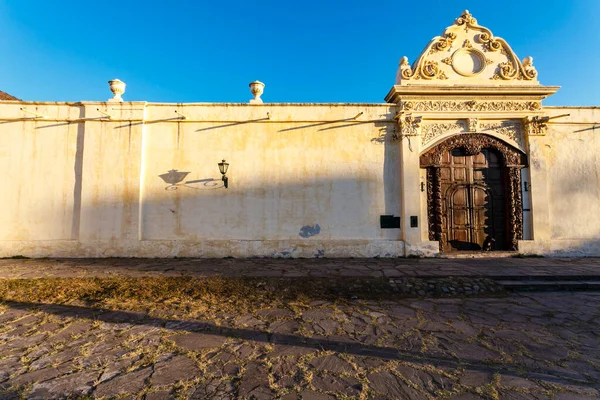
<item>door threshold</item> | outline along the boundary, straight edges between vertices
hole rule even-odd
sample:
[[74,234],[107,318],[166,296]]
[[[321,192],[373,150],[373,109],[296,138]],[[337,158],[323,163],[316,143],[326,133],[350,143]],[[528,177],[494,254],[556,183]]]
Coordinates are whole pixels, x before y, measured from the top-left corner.
[[440,258],[458,259],[473,258],[506,258],[513,257],[518,254],[518,251],[454,251],[450,252],[444,252],[440,253]]

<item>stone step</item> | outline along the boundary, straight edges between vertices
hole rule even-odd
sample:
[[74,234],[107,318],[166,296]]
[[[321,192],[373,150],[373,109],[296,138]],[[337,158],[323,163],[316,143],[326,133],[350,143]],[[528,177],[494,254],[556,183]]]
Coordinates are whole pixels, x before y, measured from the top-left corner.
[[489,278],[497,282],[505,281],[503,282],[523,282],[525,283],[534,281],[555,282],[559,281],[572,282],[582,281],[586,282],[595,281],[600,281],[600,275],[590,275],[575,274],[571,275],[499,275],[489,275],[485,277]]
[[508,291],[587,291],[600,290],[600,280],[496,280],[494,281]]
[[514,257],[519,253],[515,251],[457,251],[455,252],[446,252],[440,254],[440,258],[453,259],[474,259],[497,258],[505,258]]

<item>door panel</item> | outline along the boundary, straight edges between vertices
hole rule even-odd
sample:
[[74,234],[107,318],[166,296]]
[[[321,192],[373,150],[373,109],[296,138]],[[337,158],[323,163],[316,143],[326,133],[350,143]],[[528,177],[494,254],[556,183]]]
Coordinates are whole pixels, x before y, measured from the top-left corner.
[[487,237],[491,236],[495,241],[495,249],[500,250],[505,248],[507,242],[505,237],[506,229],[503,175],[501,163],[497,154],[486,149],[475,155],[467,155],[459,149],[446,152],[442,158],[441,173],[441,189],[444,194],[442,204],[442,219],[445,227],[442,234],[442,247],[443,251],[464,250],[480,250]]

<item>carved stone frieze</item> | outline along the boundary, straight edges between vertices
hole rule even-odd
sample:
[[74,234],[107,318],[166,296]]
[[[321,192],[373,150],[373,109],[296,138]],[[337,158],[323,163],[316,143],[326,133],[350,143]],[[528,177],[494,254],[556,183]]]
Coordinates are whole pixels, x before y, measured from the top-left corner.
[[510,250],[516,251],[518,248],[518,240],[522,239],[523,226],[522,209],[521,183],[520,172],[521,166],[511,167],[508,168],[508,179],[509,213],[509,227],[513,228],[508,230],[508,235]]
[[406,115],[399,118],[399,124],[400,128],[401,136],[418,136],[420,133],[420,127],[422,119],[421,117],[417,117],[410,115]]
[[442,212],[443,214],[441,186],[441,169],[438,167],[427,168],[427,192],[429,240],[434,241],[441,241],[441,237],[443,221]]
[[476,101],[472,100],[468,101],[456,101],[432,100],[430,101],[404,101],[399,104],[401,110],[406,111],[436,112],[457,111],[457,112],[470,111],[500,112],[509,111],[536,111],[540,109],[541,105],[539,101]]
[[476,154],[484,148],[490,148],[496,150],[500,155],[505,166],[510,166],[523,165],[523,154],[517,150],[509,146],[500,140],[491,136],[475,133],[477,134],[463,134],[451,137],[428,151],[421,155],[420,162],[422,168],[441,164],[442,157],[445,152],[457,148],[465,149],[469,154]]
[[533,117],[527,117],[523,120],[525,129],[525,133],[529,136],[542,136],[546,135],[547,129],[547,123],[549,119],[548,117],[543,117],[535,116]]
[[465,121],[467,121],[467,124],[468,132],[476,132],[478,129],[479,124],[477,118],[469,118]]
[[459,122],[453,123],[435,123],[423,125],[422,130],[422,144],[426,144],[434,139],[439,136],[448,133],[457,133],[463,131],[465,128],[463,124]]
[[495,133],[506,137],[514,141],[520,145],[518,146],[523,146],[523,124],[519,121],[499,121],[497,122],[482,122],[479,127],[482,132],[490,131]]

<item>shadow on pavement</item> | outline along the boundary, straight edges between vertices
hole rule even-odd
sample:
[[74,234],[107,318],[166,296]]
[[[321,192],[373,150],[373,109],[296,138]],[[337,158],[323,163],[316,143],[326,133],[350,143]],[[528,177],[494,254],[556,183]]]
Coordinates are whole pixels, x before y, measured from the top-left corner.
[[[128,323],[136,325],[143,325],[167,327],[174,330],[194,332],[286,346],[295,346],[324,351],[331,351],[359,356],[410,362],[416,364],[430,364],[437,367],[460,368],[490,372],[496,372],[506,375],[519,376],[513,368],[473,359],[450,357],[439,353],[434,355],[419,352],[402,350],[393,348],[338,341],[325,338],[311,338],[289,334],[273,333],[266,331],[251,329],[224,327],[218,326],[210,322],[201,321],[148,317],[145,313],[119,310],[115,311],[89,307],[40,303],[4,301],[0,303],[17,310],[34,310],[55,315],[61,317],[70,317],[100,321],[108,323]],[[554,371],[537,368],[530,374],[535,374],[538,380],[543,376],[543,380],[553,382],[565,382],[559,377],[553,375]]]

